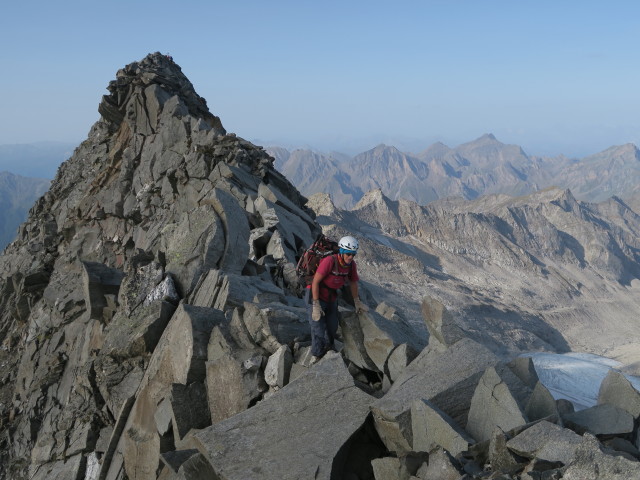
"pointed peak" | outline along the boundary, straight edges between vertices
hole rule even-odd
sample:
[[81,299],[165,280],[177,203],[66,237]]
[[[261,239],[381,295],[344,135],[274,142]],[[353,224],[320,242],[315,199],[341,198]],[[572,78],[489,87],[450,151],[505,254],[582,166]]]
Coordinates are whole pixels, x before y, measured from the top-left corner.
[[441,157],[447,154],[453,150],[445,144],[441,142],[436,142],[417,154],[418,158],[427,159],[433,157]]
[[[107,88],[110,94],[104,95],[98,109],[104,120],[111,124],[112,131],[117,130],[123,121],[129,123],[132,131],[144,134],[152,133],[157,125],[153,125],[160,111],[164,108],[165,104],[171,102],[171,108],[183,116],[189,115],[203,120],[220,134],[226,133],[219,119],[210,113],[205,99],[199,96],[191,83],[183,73],[180,67],[169,55],[156,52],[148,55],[141,60],[128,64],[117,72],[116,79],[111,81]],[[139,112],[146,112],[146,121],[139,121]],[[138,117],[138,121],[133,121],[132,118]]]
[[374,153],[395,152],[399,152],[399,150],[394,146],[390,146],[383,143],[381,143],[369,151],[370,152]]
[[468,143],[472,144],[503,144],[491,133],[487,133],[474,140]]
[[357,210],[372,204],[379,206],[383,205],[387,206],[391,201],[389,198],[385,196],[380,188],[371,190],[364,194],[364,195],[353,208],[353,210]]

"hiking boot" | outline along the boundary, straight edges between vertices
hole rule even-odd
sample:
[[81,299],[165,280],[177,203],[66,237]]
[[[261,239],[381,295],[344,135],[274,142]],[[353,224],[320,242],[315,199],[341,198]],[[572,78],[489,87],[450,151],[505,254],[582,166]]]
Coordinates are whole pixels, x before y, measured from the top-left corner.
[[310,361],[309,364],[310,367],[317,363],[322,357],[316,356],[312,356]]

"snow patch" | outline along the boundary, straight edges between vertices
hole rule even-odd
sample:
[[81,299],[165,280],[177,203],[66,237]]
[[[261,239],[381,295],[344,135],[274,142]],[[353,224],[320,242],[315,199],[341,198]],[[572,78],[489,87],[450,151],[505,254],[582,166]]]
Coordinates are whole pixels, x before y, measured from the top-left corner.
[[[548,389],[555,399],[566,399],[572,402],[576,410],[586,409],[597,404],[598,393],[602,382],[611,369],[617,369],[623,366],[620,362],[593,354],[579,353],[556,354],[548,353],[528,353],[520,356],[532,358],[536,371],[541,382]],[[640,391],[640,378],[624,374],[631,383],[635,389]]]

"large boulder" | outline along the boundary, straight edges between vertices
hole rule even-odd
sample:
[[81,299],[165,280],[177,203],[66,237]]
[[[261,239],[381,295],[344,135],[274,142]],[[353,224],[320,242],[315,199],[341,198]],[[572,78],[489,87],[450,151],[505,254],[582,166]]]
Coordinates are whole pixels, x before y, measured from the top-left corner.
[[570,463],[573,459],[577,448],[583,438],[570,430],[565,429],[547,421],[541,421],[526,429],[507,442],[507,446],[510,450],[519,455],[531,459],[535,458],[551,462],[561,462],[566,465]]
[[443,448],[455,456],[468,449],[471,444],[475,443],[473,439],[458,425],[447,415],[428,401],[424,400],[418,400],[413,403],[411,411],[412,430],[413,440],[413,450],[419,452],[430,452],[439,446]]
[[[162,244],[166,257],[166,271],[171,273],[175,279],[178,288],[182,295],[186,295],[191,291],[202,272],[211,269],[220,268],[220,262],[223,257],[226,239],[223,225],[215,209],[210,205],[203,205],[189,212],[184,212],[177,221],[164,226],[161,233]],[[247,223],[246,230],[247,242],[249,235],[249,228]],[[237,273],[242,269],[240,268],[231,270]]]
[[557,402],[549,391],[539,380],[534,386],[533,391],[525,408],[525,416],[531,421],[539,420],[551,416],[559,416],[560,413]]
[[371,398],[356,387],[340,355],[329,353],[322,360],[303,375],[268,399],[259,403],[254,407],[194,434],[193,441],[208,460],[216,475],[227,480],[244,480],[258,477],[264,480],[275,479],[279,480],[309,478],[321,479],[340,478],[344,459],[341,454],[351,436],[363,426],[367,417]]
[[229,323],[215,326],[212,331],[208,346],[208,356],[206,377],[207,395],[211,418],[214,423],[225,419],[247,409],[253,403],[258,400],[267,389],[262,368],[267,356],[267,352],[253,344],[245,330],[236,310]]
[[598,404],[609,404],[614,405],[630,413],[636,419],[640,418],[640,394],[622,372],[611,369],[601,384],[598,396]]
[[514,375],[508,367],[502,365],[487,369],[480,380],[472,398],[466,430],[477,441],[482,441],[490,439],[493,431],[496,426],[506,431],[527,423],[528,421],[524,412],[525,405],[531,395],[531,391]]
[[621,436],[632,433],[634,428],[634,417],[627,411],[610,404],[601,404],[563,416],[562,418],[566,425],[580,433],[587,431],[595,435],[619,435]]
[[203,383],[205,379],[207,352],[207,345],[214,325],[225,322],[225,316],[218,310],[182,304],[176,311],[166,328],[152,356],[136,394],[135,400],[122,433],[118,441],[115,455],[119,456],[122,460],[117,460],[111,465],[105,462],[102,467],[105,475],[113,469],[117,470],[120,462],[124,463],[124,468],[129,478],[138,480],[154,478],[159,460],[161,437],[155,417],[156,412],[163,399],[170,397],[175,384],[189,385],[195,382]]
[[443,352],[434,351],[429,348],[424,349],[399,377],[384,397],[372,404],[372,408],[376,429],[388,449],[399,454],[410,451],[413,443],[411,427],[411,407],[414,401],[422,399],[427,400],[451,417],[459,425],[465,425],[472,396],[480,377],[486,368],[497,363],[499,359],[487,348],[470,339],[466,338],[454,344]]
[[443,304],[434,298],[425,296],[421,304],[421,309],[424,321],[430,334],[430,346],[435,347],[435,342],[445,347],[452,345],[466,336],[463,330],[457,325],[453,316]]

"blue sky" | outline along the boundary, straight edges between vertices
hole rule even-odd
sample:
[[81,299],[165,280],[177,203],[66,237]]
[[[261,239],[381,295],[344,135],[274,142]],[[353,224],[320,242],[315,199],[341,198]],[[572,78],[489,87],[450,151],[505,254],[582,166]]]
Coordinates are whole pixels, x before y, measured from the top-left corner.
[[118,69],[155,51],[170,53],[228,131],[264,145],[277,144],[359,152],[383,142],[416,152],[439,140],[453,146],[492,132],[502,142],[522,145],[528,154],[582,156],[630,141],[640,146],[640,62],[640,2],[626,1],[395,1],[250,1],[135,1],[25,1],[4,3],[0,10],[0,39],[4,48],[0,52],[0,88],[4,96],[0,118],[0,145],[50,140],[80,143],[99,116],[96,107]]

